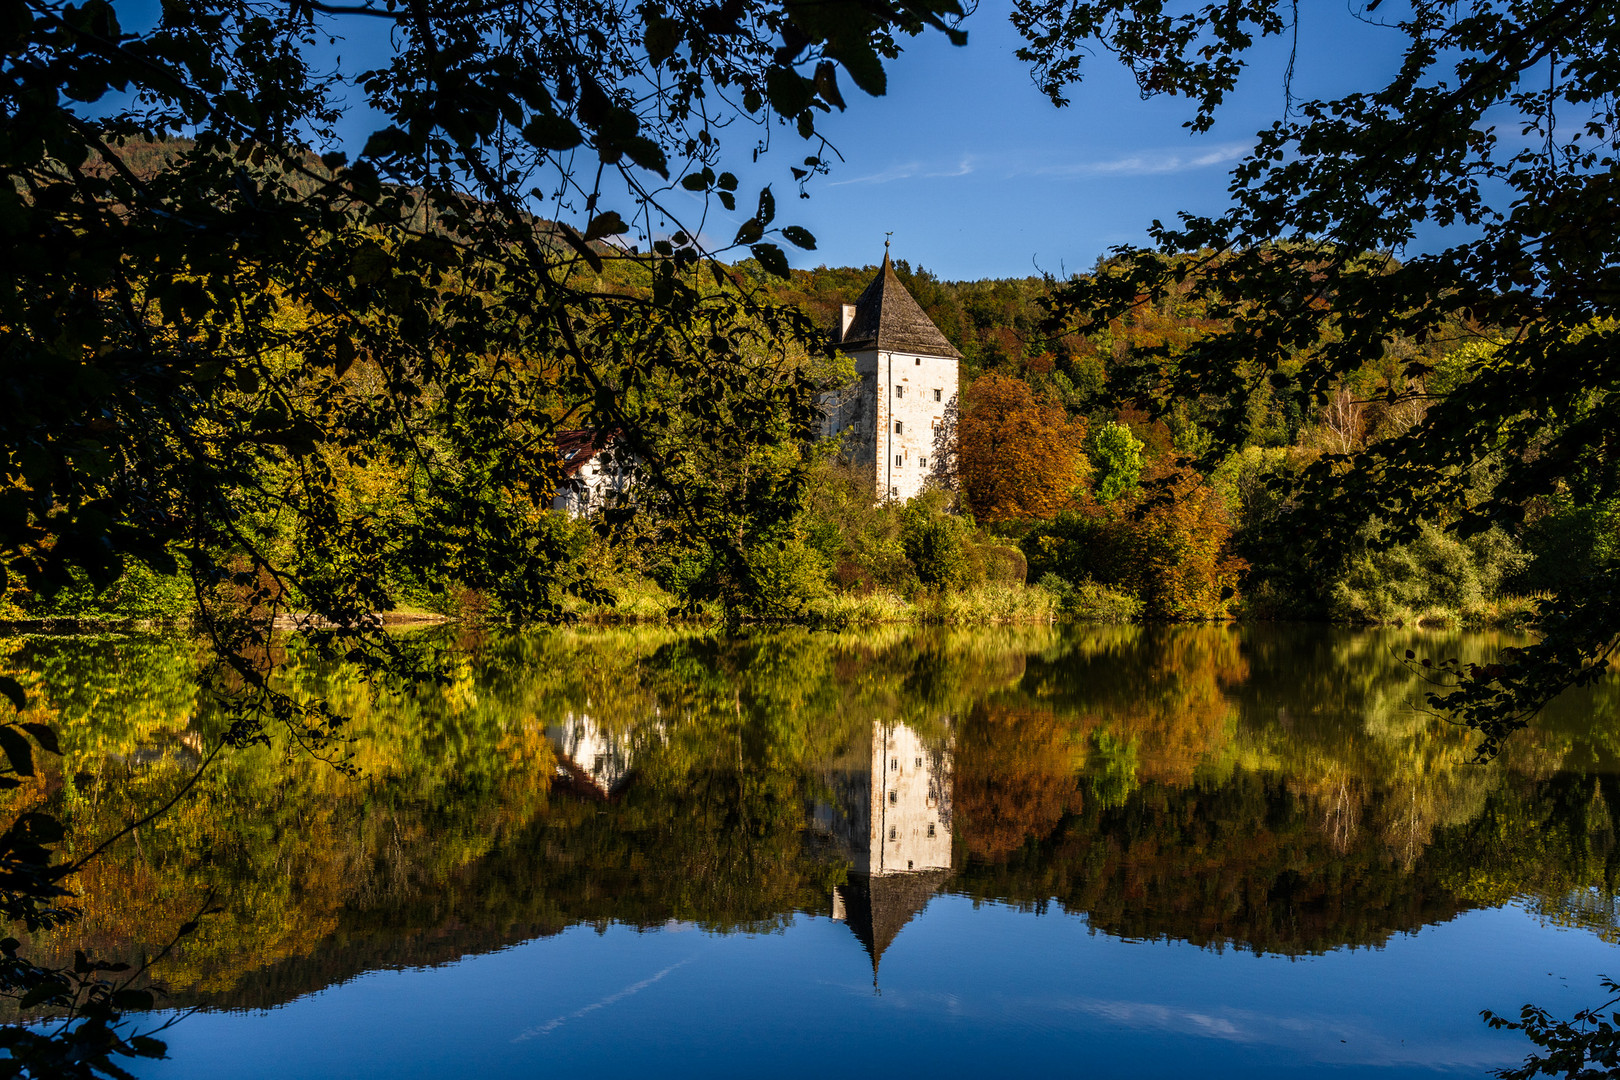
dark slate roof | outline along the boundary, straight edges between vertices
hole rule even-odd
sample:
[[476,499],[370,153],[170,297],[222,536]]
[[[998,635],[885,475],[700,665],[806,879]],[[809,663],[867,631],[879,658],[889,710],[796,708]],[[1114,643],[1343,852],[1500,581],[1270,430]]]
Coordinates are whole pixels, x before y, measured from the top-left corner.
[[932,322],[897,278],[887,252],[878,274],[857,300],[855,318],[839,346],[846,352],[874,349],[961,359],[961,355]]
[[922,911],[951,875],[945,869],[880,875],[851,874],[846,885],[842,887],[847,924],[866,950],[871,960],[876,985],[880,960],[884,952],[911,918]]

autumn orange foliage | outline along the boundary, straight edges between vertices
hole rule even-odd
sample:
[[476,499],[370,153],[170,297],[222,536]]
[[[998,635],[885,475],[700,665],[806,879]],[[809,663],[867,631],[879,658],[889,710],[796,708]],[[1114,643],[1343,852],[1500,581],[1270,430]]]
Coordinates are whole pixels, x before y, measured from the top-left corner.
[[1047,708],[993,704],[976,708],[965,724],[955,752],[955,805],[961,833],[971,854],[986,859],[1000,859],[1030,840],[1045,840],[1066,814],[1080,809],[1081,795],[1077,780],[1082,761],[1084,732],[1076,728],[1074,718],[1062,718]]
[[1232,530],[1222,499],[1204,479],[1188,467],[1176,466],[1165,476],[1167,499],[1151,502],[1133,525],[1133,590],[1156,616],[1179,619],[1199,619],[1221,617],[1246,565],[1227,550]]
[[979,377],[965,389],[958,429],[958,465],[960,485],[975,516],[985,522],[1025,519],[1048,519],[1070,504],[1088,466],[1083,451],[1085,420],[1071,419],[1060,405],[1038,399],[1025,381],[991,372]]

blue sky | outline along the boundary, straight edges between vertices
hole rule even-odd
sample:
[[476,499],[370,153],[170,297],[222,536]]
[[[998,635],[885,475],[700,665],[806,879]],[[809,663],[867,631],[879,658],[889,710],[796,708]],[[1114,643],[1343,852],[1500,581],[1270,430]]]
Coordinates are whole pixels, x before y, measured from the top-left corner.
[[[1008,0],[984,0],[967,22],[968,45],[956,48],[937,31],[901,41],[906,51],[888,65],[888,93],[875,99],[841,78],[848,111],[824,117],[818,127],[843,157],[829,175],[815,178],[800,201],[789,169],[817,150],[786,124],[772,130],[770,150],[755,164],[749,158],[758,131],[744,124],[727,131],[724,166],[743,181],[736,214],[711,203],[702,229],[705,241],[724,243],[754,210],[753,192],[769,183],[778,198],[778,224],[801,223],[818,238],[814,253],[785,247],[793,266],[876,264],[887,232],[893,231],[894,254],[950,280],[1086,271],[1114,245],[1145,242],[1150,221],[1173,218],[1178,211],[1213,213],[1225,206],[1229,170],[1252,144],[1255,132],[1283,116],[1290,37],[1267,39],[1252,52],[1250,68],[1209,132],[1195,136],[1182,126],[1195,112],[1190,102],[1162,97],[1143,102],[1130,75],[1108,55],[1096,57],[1084,84],[1070,88],[1071,105],[1058,110],[1040,93],[1014,51],[1024,43],[1008,20]],[[1403,36],[1355,16],[1366,0],[1305,0],[1300,4],[1299,49],[1294,82],[1295,99],[1328,97],[1383,85],[1399,64]],[[349,22],[338,51],[359,67],[381,62],[388,46],[374,25]],[[703,215],[700,197],[677,191],[668,198],[689,225]],[[357,109],[345,129],[369,132],[373,118]],[[539,212],[557,216],[554,204]]]
[[[1182,126],[1194,111],[1187,101],[1164,98],[1142,101],[1129,74],[1105,54],[1093,60],[1086,82],[1070,89],[1071,106],[1058,110],[1038,91],[1013,51],[1023,43],[1007,19],[1008,0],[984,0],[967,23],[969,43],[959,49],[935,31],[904,42],[905,53],[888,65],[889,91],[882,98],[870,98],[842,78],[848,111],[823,118],[820,128],[845,159],[810,185],[810,199],[800,200],[788,169],[813,150],[787,125],[773,130],[770,153],[750,164],[753,129],[733,128],[724,166],[739,173],[746,193],[770,183],[778,198],[778,224],[802,223],[819,239],[815,253],[788,249],[793,266],[874,264],[881,258],[885,232],[893,232],[894,254],[950,280],[1086,271],[1114,245],[1145,242],[1149,223],[1185,211],[1213,214],[1225,206],[1229,170],[1253,142],[1254,133],[1282,116],[1289,38],[1270,38],[1252,51],[1250,68],[1210,132],[1195,136]],[[1402,36],[1355,16],[1366,0],[1302,0],[1294,97],[1321,98],[1382,85],[1399,64]],[[380,63],[389,46],[378,22],[344,20],[336,49],[350,69]],[[732,216],[711,205],[703,236],[724,241],[754,209],[753,195],[747,193]],[[119,15],[133,28],[157,18],[153,0],[118,0]],[[361,108],[343,126],[346,135],[363,137],[376,121]],[[676,191],[671,201],[701,215],[698,197]]]
[[[1134,81],[1111,57],[1098,56],[1085,83],[1072,89],[1070,106],[1056,110],[1039,92],[1013,53],[1021,42],[998,0],[987,0],[968,22],[969,44],[957,49],[936,34],[912,40],[905,54],[890,65],[890,90],[884,98],[870,98],[846,87],[847,113],[830,117],[823,127],[847,160],[812,185],[810,200],[780,199],[779,217],[801,222],[818,237],[818,251],[793,256],[798,267],[871,263],[880,260],[885,231],[893,231],[894,253],[950,279],[1084,271],[1113,245],[1145,242],[1148,223],[1180,211],[1213,212],[1225,206],[1229,169],[1251,144],[1255,132],[1282,116],[1288,41],[1272,39],[1254,53],[1252,67],[1208,134],[1194,135],[1180,125],[1194,113],[1185,100],[1140,100]],[[1352,17],[1346,0],[1305,0],[1302,12],[1294,96],[1319,97],[1382,84],[1399,62],[1401,37]],[[784,130],[772,153],[783,176],[803,144]],[[775,178],[778,194],[792,191],[775,173],[761,170],[745,177],[759,184]]]

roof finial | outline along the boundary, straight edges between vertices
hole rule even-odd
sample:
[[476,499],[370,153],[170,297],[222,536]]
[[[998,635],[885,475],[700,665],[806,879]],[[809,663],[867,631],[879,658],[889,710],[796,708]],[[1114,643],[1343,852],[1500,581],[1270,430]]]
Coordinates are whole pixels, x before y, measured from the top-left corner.
[[893,232],[889,231],[885,233],[885,252],[884,265],[888,266],[890,262],[890,245]]

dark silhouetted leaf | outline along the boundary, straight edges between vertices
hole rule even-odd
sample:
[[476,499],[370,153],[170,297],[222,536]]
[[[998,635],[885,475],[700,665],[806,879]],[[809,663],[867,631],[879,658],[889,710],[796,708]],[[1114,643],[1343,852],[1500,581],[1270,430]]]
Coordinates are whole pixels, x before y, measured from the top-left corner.
[[4,753],[15,773],[25,776],[32,776],[34,772],[32,751],[28,742],[16,728],[9,726],[0,726],[0,752]]
[[547,114],[539,114],[522,127],[523,138],[537,148],[554,151],[565,151],[576,148],[583,143],[583,134],[574,123],[563,117]]
[[750,250],[754,256],[768,272],[782,278],[788,278],[790,274],[790,269],[784,254],[778,246],[770,243],[760,243],[752,246]]
[[781,231],[784,238],[799,248],[807,250],[816,250],[816,244],[815,237],[806,229],[797,225],[785,226]]
[[0,675],[0,692],[12,705],[19,713],[27,708],[27,697],[20,683],[12,677]]
[[584,234],[584,240],[588,242],[608,236],[624,234],[629,231],[629,227],[624,223],[618,213],[610,210],[598,215],[591,220]]

